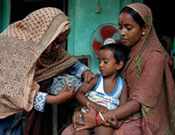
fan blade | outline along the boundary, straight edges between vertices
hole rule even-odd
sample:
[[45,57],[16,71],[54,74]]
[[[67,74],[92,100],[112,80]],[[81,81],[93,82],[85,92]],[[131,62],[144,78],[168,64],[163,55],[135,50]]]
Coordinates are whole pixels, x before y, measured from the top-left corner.
[[98,53],[100,49],[100,48],[102,45],[102,43],[95,40],[93,42],[93,49],[96,55],[98,55]]
[[115,28],[111,26],[105,26],[100,29],[100,34],[103,39],[104,40],[110,37],[112,38],[112,37],[118,30]]

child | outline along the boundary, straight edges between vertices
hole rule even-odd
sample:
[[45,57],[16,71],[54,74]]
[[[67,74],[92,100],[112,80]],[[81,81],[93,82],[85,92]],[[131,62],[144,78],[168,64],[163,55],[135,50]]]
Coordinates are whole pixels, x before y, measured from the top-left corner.
[[[127,94],[126,85],[124,85],[124,81],[119,75],[125,64],[127,59],[127,51],[125,47],[119,43],[114,43],[106,45],[105,45],[100,48],[99,55],[99,69],[101,73],[101,74],[96,76],[90,83],[83,83],[79,89],[77,90],[76,97],[77,101],[83,105],[84,106],[88,104],[86,103],[90,103],[90,106],[95,109],[98,113],[97,113],[95,118],[93,119],[96,121],[97,125],[101,122],[105,122],[102,113],[106,111],[115,109],[120,105],[124,104],[126,102],[127,98]],[[99,126],[98,126],[94,128],[95,135],[112,135],[114,130],[113,127]],[[77,131],[76,130],[75,135],[88,135],[90,134],[90,130],[83,130],[81,131]],[[89,110],[85,107],[82,107],[81,110],[82,112],[86,112]],[[82,119],[80,114],[80,116],[79,120],[84,120]],[[81,125],[76,125],[76,127],[80,126]]]

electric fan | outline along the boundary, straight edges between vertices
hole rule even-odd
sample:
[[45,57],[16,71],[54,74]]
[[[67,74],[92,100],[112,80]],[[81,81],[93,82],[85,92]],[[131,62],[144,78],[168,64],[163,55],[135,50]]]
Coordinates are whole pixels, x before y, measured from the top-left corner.
[[99,25],[93,32],[90,39],[90,47],[91,51],[95,58],[96,57],[97,59],[98,53],[99,51],[101,46],[111,43],[114,43],[118,41],[119,39],[119,35],[117,27],[117,25],[113,23],[104,23],[106,24]]

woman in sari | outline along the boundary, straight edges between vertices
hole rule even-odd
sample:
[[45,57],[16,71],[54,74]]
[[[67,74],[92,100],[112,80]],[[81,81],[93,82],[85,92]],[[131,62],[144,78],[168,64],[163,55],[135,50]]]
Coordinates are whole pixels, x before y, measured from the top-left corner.
[[31,13],[23,19],[14,23],[9,25],[0,35],[0,85],[1,83],[0,92],[0,135],[20,135],[22,126],[22,119],[24,115],[24,112],[29,112],[33,108],[41,112],[44,112],[45,103],[52,104],[59,104],[64,102],[70,99],[74,96],[74,87],[72,84],[71,90],[67,92],[68,84],[60,91],[58,95],[48,95],[47,92],[39,92],[40,86],[42,82],[62,73],[66,70],[79,78],[83,75],[86,82],[89,78],[89,76],[94,75],[88,71],[88,67],[83,64],[79,62],[75,58],[70,55],[63,49],[62,45],[66,39],[70,31],[70,22],[68,17],[60,10],[55,8],[48,7],[46,8],[42,8]]
[[[86,105],[89,109],[89,113],[84,113],[77,109],[76,113],[73,117],[73,126],[68,127],[61,135],[72,135],[75,130],[79,130],[91,128],[96,126],[96,119],[101,124],[108,126],[109,125],[117,125],[118,121],[124,120],[124,122],[119,129],[115,129],[114,135],[175,135],[175,87],[171,72],[168,64],[169,58],[166,52],[163,47],[159,41],[154,28],[152,21],[153,21],[152,14],[151,10],[146,5],[137,3],[133,3],[128,5],[121,10],[119,17],[119,32],[121,40],[124,46],[128,46],[130,48],[130,52],[129,59],[122,73],[127,85],[129,95],[128,100],[125,104],[119,107],[113,111],[108,111],[103,113],[103,119],[101,119],[99,115],[98,118],[95,117],[97,113],[90,105]],[[84,121],[76,121],[76,117],[78,117],[80,113]],[[81,124],[82,127],[76,129],[76,123]]]

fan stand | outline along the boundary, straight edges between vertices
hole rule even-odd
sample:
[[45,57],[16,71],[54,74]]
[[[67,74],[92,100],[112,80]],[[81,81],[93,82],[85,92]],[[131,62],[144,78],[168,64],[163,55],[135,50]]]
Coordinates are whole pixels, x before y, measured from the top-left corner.
[[109,44],[112,43],[116,43],[116,41],[115,40],[111,38],[107,38],[104,42],[103,45]]

